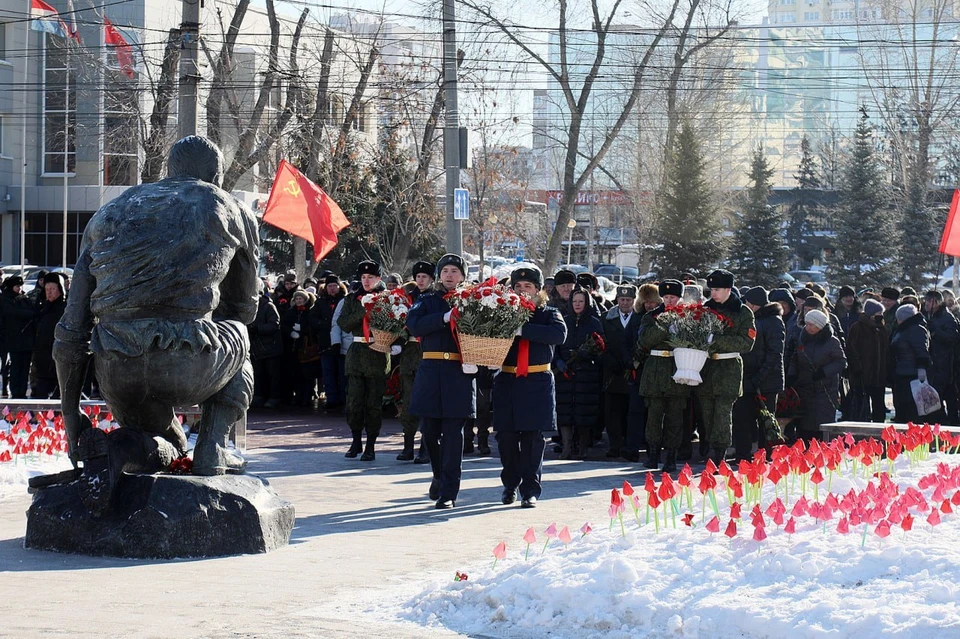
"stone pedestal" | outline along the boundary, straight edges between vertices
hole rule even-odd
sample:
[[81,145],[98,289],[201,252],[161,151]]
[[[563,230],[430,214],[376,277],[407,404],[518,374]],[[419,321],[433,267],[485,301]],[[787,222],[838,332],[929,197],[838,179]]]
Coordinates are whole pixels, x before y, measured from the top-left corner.
[[210,557],[268,552],[287,544],[294,524],[295,514],[293,505],[280,498],[255,477],[243,475],[204,477],[185,475],[139,475],[125,474],[118,483],[111,508],[101,516],[94,516],[82,504],[76,482],[37,489],[29,509],[25,542],[25,548],[99,556],[135,558],[165,558]]

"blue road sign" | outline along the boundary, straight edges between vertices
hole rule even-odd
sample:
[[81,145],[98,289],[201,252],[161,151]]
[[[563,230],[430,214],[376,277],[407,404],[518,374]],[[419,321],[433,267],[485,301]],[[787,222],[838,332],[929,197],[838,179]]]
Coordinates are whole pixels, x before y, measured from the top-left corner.
[[469,193],[468,189],[458,188],[454,192],[454,214],[453,216],[455,220],[469,220]]

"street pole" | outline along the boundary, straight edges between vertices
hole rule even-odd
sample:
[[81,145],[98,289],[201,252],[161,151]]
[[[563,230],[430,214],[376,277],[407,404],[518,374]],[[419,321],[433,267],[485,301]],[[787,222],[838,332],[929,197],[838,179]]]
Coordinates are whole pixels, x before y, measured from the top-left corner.
[[455,9],[454,0],[443,0],[442,10],[443,32],[443,73],[445,120],[443,138],[444,164],[446,175],[445,191],[446,243],[447,253],[462,254],[462,230],[460,221],[454,219],[454,190],[460,187],[460,160],[457,91],[457,47],[455,23]]
[[180,66],[179,91],[179,137],[184,137],[197,134],[198,116],[198,88],[200,77],[198,61],[198,44],[200,25],[200,0],[182,0],[182,19],[181,26],[182,52]]
[[24,49],[26,53],[23,57],[24,63],[22,95],[22,114],[21,147],[22,160],[21,171],[20,206],[20,274],[22,278],[25,273],[25,236],[26,216],[25,212],[26,200],[27,146],[26,148],[28,117],[28,88],[29,84],[28,73],[31,59],[29,46],[31,26],[28,22],[24,24],[26,28]]

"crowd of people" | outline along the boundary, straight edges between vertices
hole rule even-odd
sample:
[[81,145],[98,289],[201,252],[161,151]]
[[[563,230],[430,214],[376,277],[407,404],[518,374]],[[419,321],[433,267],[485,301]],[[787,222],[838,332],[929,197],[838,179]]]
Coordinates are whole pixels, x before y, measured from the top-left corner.
[[[495,430],[503,466],[503,502],[533,506],[541,495],[540,474],[545,444],[541,433],[555,431],[554,447],[561,459],[586,459],[597,454],[672,472],[682,460],[711,458],[718,464],[732,446],[734,459],[747,459],[779,442],[819,436],[821,425],[843,418],[882,422],[888,418],[887,389],[892,389],[895,422],[920,420],[910,385],[915,379],[931,384],[943,399],[942,411],[921,417],[929,422],[958,423],[956,368],[960,358],[960,309],[950,292],[931,290],[920,299],[914,290],[840,288],[833,303],[823,288],[811,283],[800,289],[736,286],[733,274],[719,269],[700,282],[690,274],[656,283],[618,286],[614,301],[602,297],[596,276],[562,270],[546,280],[532,268],[517,269],[505,282],[538,304],[537,314],[518,337],[502,368],[461,368],[443,295],[464,281],[467,272],[460,256],[447,255],[437,264],[416,262],[406,284],[397,273],[381,277],[379,264],[363,262],[349,287],[332,272],[299,284],[290,272],[272,292],[265,289],[257,322],[250,328],[257,374],[257,404],[272,407],[286,401],[306,404],[323,393],[327,410],[344,410],[354,437],[346,457],[375,460],[387,375],[396,367],[401,381],[398,411],[405,441],[397,460],[433,464],[434,478],[429,494],[441,508],[455,505],[463,453],[490,454],[489,436]],[[656,320],[667,308],[682,303],[701,303],[725,317],[729,326],[713,340],[701,385],[677,384],[670,336]],[[373,351],[361,329],[364,311],[359,299],[367,293],[403,287],[413,302],[407,334],[386,355]],[[530,358],[528,376],[516,376],[517,349],[523,339]],[[416,430],[421,430],[421,447],[415,450]],[[294,383],[275,382],[292,374]]]
[[54,330],[64,312],[70,279],[63,273],[47,273],[40,271],[36,287],[28,293],[24,292],[24,280],[21,275],[9,275],[0,285],[0,379],[4,396],[11,398],[25,399],[29,396],[35,399],[59,398],[56,368],[53,359]]

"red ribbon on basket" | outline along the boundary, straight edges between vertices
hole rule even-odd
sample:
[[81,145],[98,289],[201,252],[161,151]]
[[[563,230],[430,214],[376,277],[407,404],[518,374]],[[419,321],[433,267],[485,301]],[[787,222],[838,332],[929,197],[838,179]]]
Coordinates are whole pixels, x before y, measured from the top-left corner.
[[369,311],[365,313],[363,318],[362,329],[364,338],[369,342],[371,337],[369,323]]
[[528,375],[529,365],[529,351],[530,343],[528,339],[520,338],[518,344],[516,377],[525,377]]
[[460,352],[462,359],[462,353],[458,337],[457,328],[457,321],[460,315],[458,308],[454,307],[451,309],[450,322],[449,321],[450,327],[453,338],[457,346],[458,352]]

